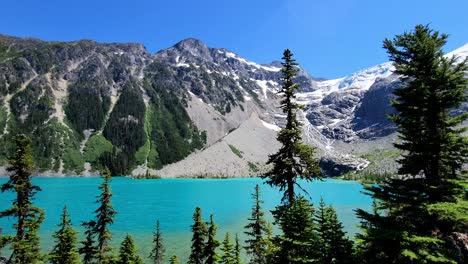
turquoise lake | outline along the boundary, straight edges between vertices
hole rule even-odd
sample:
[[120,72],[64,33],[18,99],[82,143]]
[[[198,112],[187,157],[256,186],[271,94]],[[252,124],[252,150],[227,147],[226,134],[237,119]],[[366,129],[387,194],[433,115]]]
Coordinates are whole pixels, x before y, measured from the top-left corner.
[[[269,211],[279,204],[282,195],[278,190],[263,184],[261,179],[255,178],[223,179],[180,179],[136,180],[128,178],[114,178],[111,184],[114,208],[118,211],[115,222],[111,227],[114,247],[118,247],[119,243],[127,233],[132,235],[135,239],[141,255],[146,258],[150,250],[155,221],[159,218],[165,242],[167,256],[175,254],[179,256],[181,263],[185,262],[189,253],[191,236],[190,229],[192,222],[192,215],[196,206],[201,206],[205,221],[208,221],[210,213],[214,215],[214,219],[218,226],[218,239],[222,239],[227,231],[233,235],[237,232],[244,241],[243,228],[249,216],[252,204],[251,194],[254,190],[255,185],[260,184],[264,210]],[[94,202],[99,192],[98,187],[102,180],[98,178],[34,178],[34,183],[43,189],[36,196],[34,203],[45,210],[46,218],[40,229],[43,251],[48,252],[53,245],[52,234],[56,229],[64,205],[67,205],[73,223],[82,238],[82,230],[80,223],[91,219],[97,206]],[[362,185],[358,182],[335,180],[327,180],[300,184],[310,195],[316,205],[322,196],[325,202],[334,206],[349,235],[353,236],[358,230],[357,226],[359,222],[353,210],[359,208],[370,210],[372,202],[369,197],[361,193]],[[13,193],[0,193],[0,210],[8,209],[13,198]],[[0,225],[4,234],[13,233],[12,224],[14,219],[0,219]],[[0,178],[0,184],[6,183],[7,178]],[[269,221],[272,215],[268,214]]]

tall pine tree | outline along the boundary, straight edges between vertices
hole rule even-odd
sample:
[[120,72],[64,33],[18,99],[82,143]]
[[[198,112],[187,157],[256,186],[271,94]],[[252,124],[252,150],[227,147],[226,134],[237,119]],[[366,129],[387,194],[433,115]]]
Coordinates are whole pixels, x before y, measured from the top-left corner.
[[242,263],[241,256],[241,251],[242,249],[239,238],[237,232],[235,236],[234,253],[234,264],[240,264]]
[[73,229],[66,206],[64,206],[60,224],[58,224],[59,230],[55,232],[53,236],[55,240],[55,246],[50,255],[50,262],[54,264],[60,264],[64,263],[75,264],[81,263],[76,245],[78,232]]
[[97,248],[95,244],[96,243],[95,239],[95,235],[93,231],[96,224],[93,220],[88,222],[84,222],[81,224],[85,229],[85,240],[80,242],[83,246],[79,248],[79,253],[84,256],[83,257],[83,264],[91,264],[95,263],[97,258],[98,252]]
[[263,202],[260,197],[261,194],[259,185],[257,184],[254,192],[252,195],[252,199],[254,200],[254,204],[252,208],[251,215],[248,219],[249,223],[244,227],[247,230],[244,232],[249,238],[245,241],[246,245],[245,248],[250,258],[249,264],[266,264],[267,262],[266,255],[267,257],[267,252],[268,242],[266,237],[267,231],[267,222],[264,217],[264,213],[262,210],[262,204]]
[[163,242],[162,233],[161,234],[160,224],[159,220],[157,220],[156,225],[156,231],[153,235],[153,248],[149,256],[153,264],[162,264],[164,260],[164,256],[165,250]]
[[191,226],[193,237],[192,235],[192,240],[191,253],[189,259],[189,264],[202,264],[204,261],[205,252],[206,244],[207,230],[206,225],[202,218],[201,207],[196,207],[193,217],[194,224]]
[[404,82],[404,86],[395,91],[396,97],[392,104],[399,113],[391,117],[398,127],[399,141],[394,145],[405,152],[399,161],[401,166],[399,170],[400,178],[391,179],[378,186],[367,186],[366,190],[377,202],[373,213],[357,210],[365,233],[358,237],[360,242],[358,248],[362,258],[367,263],[452,263],[456,257],[451,255],[450,250],[442,240],[453,232],[456,225],[447,225],[442,216],[430,212],[429,208],[442,202],[452,203],[455,207],[455,196],[461,188],[453,180],[458,178],[463,164],[468,160],[468,140],[460,134],[466,129],[456,127],[468,117],[468,113],[453,116],[450,111],[466,101],[467,80],[464,73],[468,70],[467,59],[457,63],[457,58],[445,58],[442,49],[448,36],[432,30],[427,26],[419,25],[411,32],[398,35],[393,40],[385,39],[384,45],[398,73]]
[[302,142],[302,132],[301,128],[302,124],[297,120],[297,112],[303,107],[295,102],[295,93],[299,86],[295,81],[295,77],[298,71],[297,63],[292,57],[293,55],[289,49],[286,49],[283,54],[282,71],[282,89],[278,92],[284,96],[281,102],[281,107],[283,112],[286,116],[286,126],[279,131],[277,139],[282,145],[279,151],[269,156],[268,164],[272,164],[273,168],[262,177],[267,179],[266,182],[272,186],[279,187],[280,191],[284,191],[283,201],[292,202],[295,197],[295,187],[298,179],[304,179],[309,181],[314,178],[319,177],[320,171],[317,160],[313,157],[315,152],[314,148]]
[[219,259],[219,257],[217,253],[216,254],[216,249],[219,247],[220,243],[216,238],[217,226],[214,222],[212,213],[210,216],[210,221],[208,229],[208,237],[205,249],[205,264],[216,264]]
[[39,262],[42,258],[40,250],[38,231],[44,219],[44,211],[38,207],[34,206],[32,202],[36,193],[41,190],[39,186],[33,185],[31,178],[31,172],[33,168],[33,164],[31,150],[31,139],[26,136],[21,134],[14,138],[16,149],[13,155],[8,160],[10,165],[7,169],[10,174],[9,180],[1,186],[1,192],[12,191],[16,193],[16,197],[11,208],[4,211],[0,212],[0,218],[7,217],[13,217],[17,219],[14,227],[16,234],[12,236],[5,236],[0,238],[0,245],[11,243],[12,254],[8,263],[22,264]]

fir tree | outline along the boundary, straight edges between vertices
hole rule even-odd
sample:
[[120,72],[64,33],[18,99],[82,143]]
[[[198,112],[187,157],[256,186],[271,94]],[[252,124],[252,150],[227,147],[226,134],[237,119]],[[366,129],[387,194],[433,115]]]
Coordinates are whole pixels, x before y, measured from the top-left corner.
[[44,219],[44,211],[32,204],[35,194],[42,189],[37,186],[32,184],[31,177],[31,173],[33,166],[31,151],[31,139],[23,135],[19,135],[14,138],[16,146],[16,150],[12,156],[8,159],[10,165],[7,169],[10,174],[9,180],[1,186],[1,192],[12,191],[16,192],[16,197],[11,208],[4,211],[0,212],[0,218],[7,217],[13,217],[17,219],[14,225],[16,232],[15,236],[5,236],[0,239],[0,245],[11,243],[12,254],[8,263],[22,264],[31,263],[36,263],[42,259],[40,249],[38,231],[40,226]]
[[77,240],[77,232],[73,229],[66,206],[64,206],[60,224],[56,225],[61,228],[53,234],[53,238],[54,237],[56,244],[50,255],[50,262],[56,264],[60,264],[64,263],[75,264],[81,263],[80,258],[79,260],[78,250],[76,246]]
[[194,223],[191,228],[193,233],[192,240],[191,253],[189,259],[189,264],[202,264],[204,260],[204,256],[205,252],[207,231],[206,225],[203,221],[202,217],[201,208],[196,206],[195,212],[193,216]]
[[222,255],[220,261],[221,264],[234,264],[235,262],[235,257],[233,253],[235,253],[233,251],[234,247],[230,240],[230,234],[228,233],[226,233],[225,238],[223,241],[221,250],[223,254]]
[[302,143],[301,128],[302,124],[297,119],[297,113],[302,107],[294,101],[295,97],[295,93],[299,86],[294,80],[298,70],[296,61],[292,58],[293,54],[287,48],[283,54],[282,71],[282,87],[280,91],[283,96],[281,103],[281,107],[286,117],[286,126],[278,132],[277,139],[282,145],[279,151],[275,154],[269,156],[268,164],[273,164],[273,168],[261,177],[268,178],[266,182],[272,186],[280,187],[280,191],[284,191],[283,201],[292,202],[295,197],[295,191],[294,189],[298,179],[304,179],[309,181],[316,177],[319,177],[320,171],[317,160],[313,158],[315,152],[314,148]]
[[213,215],[211,213],[210,217],[210,221],[208,231],[208,238],[205,249],[205,260],[206,258],[205,264],[212,264],[216,263],[219,259],[219,257],[216,252],[217,247],[221,244],[218,242],[220,241],[216,240],[217,225],[214,223],[213,219]]
[[142,259],[138,256],[136,247],[135,246],[133,238],[129,235],[127,235],[122,242],[120,247],[118,260],[116,264],[143,264]]
[[88,222],[83,222],[82,225],[85,229],[85,240],[81,242],[82,246],[83,247],[79,248],[79,253],[84,256],[83,257],[83,264],[92,264],[96,263],[98,252],[97,248],[95,244],[96,242],[94,237],[95,235],[93,231],[96,224],[93,220]]
[[241,247],[238,235],[237,233],[235,237],[234,252],[234,264],[242,264],[241,257],[241,253],[242,247]]
[[179,264],[179,261],[177,256],[175,255],[173,255],[170,259],[170,264]]
[[111,177],[109,169],[105,168],[103,172],[103,181],[99,188],[101,190],[101,194],[98,196],[98,200],[95,202],[99,204],[99,208],[95,210],[96,218],[96,224],[93,231],[97,237],[97,246],[98,254],[97,258],[100,263],[108,263],[111,261],[112,257],[111,253],[112,249],[109,243],[112,237],[109,228],[110,225],[113,224],[115,216],[117,212],[113,208],[111,200],[112,196],[110,185]]
[[149,256],[149,257],[152,261],[152,263],[157,264],[162,264],[164,260],[164,256],[165,250],[163,242],[163,240],[160,228],[160,224],[159,220],[157,220],[156,227],[156,231],[153,236],[153,248]]
[[326,206],[322,198],[319,205],[319,206],[315,213],[316,229],[319,240],[320,252],[320,263],[344,263],[354,263],[353,257],[353,246],[352,241],[347,238],[345,233],[343,230],[343,226],[339,221],[335,210],[330,206]]
[[274,252],[272,261],[270,262],[279,264],[284,263],[296,264],[303,263],[313,263],[319,261],[319,252],[318,237],[315,231],[314,218],[313,220],[314,209],[312,204],[302,196],[298,196],[292,203],[283,205],[273,213],[282,215],[275,216],[281,229],[283,234],[274,238],[274,242],[277,248],[276,252]]
[[414,31],[397,36],[392,40],[386,39],[383,44],[394,64],[397,73],[402,75],[404,86],[395,91],[396,97],[392,104],[399,113],[391,117],[397,126],[399,134],[399,142],[394,145],[405,152],[399,161],[401,168],[399,169],[400,179],[391,179],[378,186],[367,186],[366,191],[377,201],[373,213],[357,210],[364,233],[358,236],[359,240],[358,248],[362,259],[368,263],[453,263],[453,257],[448,254],[451,250],[442,239],[450,235],[456,225],[448,225],[441,215],[430,213],[428,208],[443,202],[454,203],[456,194],[461,188],[453,180],[459,177],[462,164],[466,163],[468,156],[468,140],[460,134],[465,130],[457,127],[467,117],[468,113],[452,116],[449,111],[466,101],[467,80],[464,73],[468,70],[467,59],[456,64],[457,58],[445,58],[441,48],[446,44],[447,35],[432,30],[427,26],[417,25]]
[[252,208],[251,215],[248,219],[249,223],[244,227],[246,230],[244,233],[249,237],[245,242],[246,244],[245,248],[247,252],[250,257],[249,263],[254,264],[266,264],[267,246],[268,242],[266,240],[267,226],[267,222],[264,218],[264,213],[261,206],[263,202],[260,198],[260,188],[258,183],[255,188],[255,192],[251,195],[254,201],[254,204]]

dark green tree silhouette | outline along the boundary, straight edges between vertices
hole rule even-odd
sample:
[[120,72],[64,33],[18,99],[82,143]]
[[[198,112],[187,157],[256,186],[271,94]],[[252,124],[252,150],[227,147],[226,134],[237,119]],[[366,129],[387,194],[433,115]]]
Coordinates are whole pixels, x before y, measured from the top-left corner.
[[266,182],[272,186],[279,187],[280,191],[284,191],[283,201],[292,202],[296,195],[294,189],[298,179],[304,179],[309,181],[319,176],[320,172],[318,162],[314,157],[315,152],[314,148],[302,142],[302,132],[301,128],[302,124],[298,121],[297,112],[303,107],[295,102],[295,93],[299,86],[295,81],[295,77],[298,71],[297,63],[292,57],[293,55],[289,49],[286,49],[283,54],[282,71],[282,87],[279,93],[283,95],[281,102],[281,107],[286,117],[286,126],[279,131],[277,139],[282,145],[279,151],[269,156],[268,164],[272,164],[273,168],[262,177],[267,179]]
[[94,228],[96,224],[95,221],[91,221],[87,222],[83,222],[82,225],[85,229],[85,240],[80,242],[83,246],[79,248],[79,253],[84,256],[83,257],[83,264],[92,264],[96,263],[98,253],[98,249],[97,249],[94,231]]
[[216,249],[219,247],[220,243],[216,238],[217,226],[214,222],[212,213],[210,216],[210,221],[208,229],[208,237],[205,249],[205,264],[212,264],[216,263],[219,259],[219,255],[216,253]]
[[326,206],[325,202],[321,199],[319,206],[314,215],[315,217],[317,235],[319,239],[319,244],[320,263],[335,263],[350,264],[355,263],[353,256],[353,242],[347,238],[346,234],[343,230],[343,226],[341,222],[339,222],[336,212],[332,206]]
[[157,264],[162,264],[164,260],[165,249],[164,245],[161,231],[160,227],[160,223],[157,219],[156,226],[156,231],[153,235],[153,248],[151,252],[150,253],[149,257],[152,261],[152,263]]
[[74,230],[67,210],[67,206],[64,206],[62,215],[61,222],[57,225],[60,229],[55,232],[53,236],[55,240],[55,246],[50,255],[49,261],[54,264],[60,264],[65,263],[76,264],[81,263],[78,253],[78,250],[76,245],[78,232]]
[[33,168],[33,163],[31,151],[31,139],[26,136],[21,134],[14,138],[16,149],[12,156],[8,158],[9,165],[7,170],[10,174],[8,181],[1,186],[1,192],[12,191],[16,193],[16,197],[13,201],[12,207],[0,212],[0,218],[7,217],[14,217],[16,220],[14,227],[16,234],[11,236],[2,236],[0,239],[0,246],[11,244],[12,254],[8,263],[22,264],[39,262],[43,257],[40,252],[39,238],[38,233],[40,226],[44,219],[44,211],[38,207],[34,206],[32,202],[37,192],[41,190],[39,186],[33,185],[31,178],[31,172]]
[[117,264],[141,264],[143,263],[142,259],[138,256],[137,251],[133,238],[129,235],[127,233],[127,235],[122,242],[120,247],[118,259]]
[[204,261],[205,252],[206,244],[207,230],[206,225],[202,218],[201,207],[196,207],[193,217],[194,224],[191,226],[193,237],[192,235],[192,240],[191,253],[189,259],[189,264],[202,264]]
[[398,113],[390,118],[397,124],[400,139],[394,146],[405,152],[398,161],[401,166],[399,170],[400,177],[387,180],[383,184],[367,186],[365,191],[376,200],[374,212],[357,210],[364,233],[358,236],[359,242],[358,247],[361,258],[367,263],[452,263],[459,257],[453,255],[450,247],[443,240],[456,230],[457,225],[448,223],[445,217],[430,210],[434,206],[441,203],[450,203],[456,208],[456,195],[463,189],[455,182],[468,158],[468,139],[460,134],[467,129],[457,127],[460,123],[468,117],[468,113],[454,114],[449,112],[467,100],[467,80],[464,73],[468,70],[467,59],[457,63],[457,58],[445,58],[442,50],[448,36],[432,30],[428,26],[418,25],[414,31],[398,35],[392,40],[386,39],[383,44],[404,84],[403,88],[396,89],[393,104]]
[[249,263],[254,264],[267,264],[267,252],[268,242],[266,237],[267,233],[267,222],[264,217],[264,213],[262,209],[262,204],[263,202],[260,197],[261,194],[259,185],[257,183],[254,193],[252,194],[252,198],[254,201],[254,205],[252,206],[251,215],[248,219],[249,223],[244,227],[247,230],[244,232],[248,238],[245,242],[246,244],[245,249],[250,257]]
[[283,234],[276,236],[273,240],[277,249],[273,254],[273,258],[269,262],[278,264],[285,263],[297,264],[302,263],[316,263],[320,258],[319,250],[321,245],[318,244],[319,239],[315,231],[315,226],[313,217],[314,213],[313,205],[306,199],[300,195],[292,203],[283,205],[275,211],[277,222],[281,229]]
[[240,264],[242,263],[241,256],[241,252],[242,248],[239,239],[237,232],[235,236],[234,253],[234,263],[236,264]]

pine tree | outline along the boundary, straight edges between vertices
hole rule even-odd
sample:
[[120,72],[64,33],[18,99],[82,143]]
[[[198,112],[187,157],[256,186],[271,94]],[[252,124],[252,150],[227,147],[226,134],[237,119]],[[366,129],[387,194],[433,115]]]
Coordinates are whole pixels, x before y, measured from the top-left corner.
[[344,263],[355,263],[353,257],[353,246],[352,241],[347,238],[345,233],[343,230],[343,225],[339,221],[335,210],[330,206],[326,206],[325,202],[321,199],[319,206],[315,213],[316,229],[319,240],[320,251],[319,249],[320,257],[320,263],[326,264],[327,263]]
[[138,256],[136,247],[135,246],[133,238],[129,235],[127,233],[127,235],[122,242],[120,248],[117,264],[141,264],[143,263],[142,259]]
[[94,237],[95,235],[93,231],[96,224],[93,220],[88,222],[83,222],[82,225],[85,229],[85,240],[81,242],[82,246],[79,250],[79,254],[83,255],[83,264],[92,264],[96,263],[97,256],[98,254],[98,250],[95,244],[96,242]]
[[235,258],[233,252],[234,247],[230,240],[230,234],[228,233],[226,233],[225,238],[223,241],[221,250],[223,253],[221,257],[220,262],[222,264],[234,264],[235,262]]
[[468,83],[464,73],[468,70],[467,59],[457,64],[457,58],[445,58],[441,48],[446,44],[447,35],[432,30],[427,26],[418,25],[413,32],[398,35],[393,40],[385,39],[384,45],[396,69],[396,73],[401,75],[405,85],[395,91],[396,97],[392,104],[399,113],[391,117],[397,126],[399,134],[399,142],[394,145],[405,152],[398,162],[402,166],[399,170],[400,178],[391,179],[378,186],[367,186],[366,191],[377,201],[373,213],[357,210],[364,233],[358,236],[359,241],[358,248],[362,259],[368,263],[453,263],[453,256],[449,256],[450,250],[442,239],[450,235],[456,225],[447,225],[442,216],[431,212],[427,209],[442,202],[454,203],[456,194],[461,188],[453,180],[459,177],[461,168],[468,158],[468,139],[460,134],[465,130],[456,127],[468,117],[468,113],[452,116],[449,111],[467,100],[466,90]]
[[173,255],[170,259],[170,264],[179,264],[179,260],[177,256],[175,255]]
[[99,188],[102,192],[98,197],[98,200],[95,202],[99,204],[99,208],[95,210],[96,218],[96,224],[93,230],[97,237],[97,247],[98,253],[97,258],[99,263],[107,263],[111,262],[112,258],[112,248],[109,244],[112,237],[109,228],[110,225],[113,224],[115,216],[117,212],[113,208],[111,200],[112,196],[110,185],[111,177],[109,169],[105,168],[103,172],[103,181]]
[[50,254],[50,262],[54,264],[60,264],[64,263],[75,264],[81,263],[76,245],[77,241],[77,232],[73,228],[66,206],[64,206],[61,221],[61,223],[57,225],[60,229],[54,233],[53,237],[54,237],[56,244],[54,248]]
[[241,247],[238,235],[237,233],[235,237],[234,252],[234,264],[242,264],[241,257],[241,253],[242,247]]
[[316,177],[319,177],[320,171],[317,160],[313,158],[315,152],[314,148],[302,143],[301,128],[302,124],[297,119],[297,113],[302,107],[294,101],[295,97],[295,93],[299,86],[294,80],[298,70],[296,61],[292,58],[293,54],[287,48],[283,54],[282,71],[282,87],[280,91],[283,96],[281,103],[281,107],[286,116],[286,126],[278,132],[277,140],[283,145],[278,152],[269,156],[268,164],[273,164],[273,168],[261,177],[268,178],[266,182],[272,186],[280,187],[280,191],[284,191],[283,201],[292,202],[295,197],[295,191],[294,189],[298,179],[304,179],[309,181]]
[[283,234],[274,238],[274,243],[278,249],[275,253],[271,262],[276,264],[287,263],[293,264],[306,263],[313,263],[318,261],[320,256],[318,251],[319,246],[317,243],[318,237],[315,231],[314,218],[313,220],[314,209],[312,204],[306,199],[300,195],[291,203],[282,206],[273,213],[282,215],[275,216],[281,229]]
[[204,255],[206,246],[206,242],[207,230],[206,225],[203,221],[202,217],[201,208],[196,206],[195,212],[193,216],[194,223],[191,228],[193,233],[192,240],[191,252],[188,263],[193,264],[202,264],[204,260]]
[[39,186],[33,185],[31,179],[31,172],[33,168],[33,164],[31,152],[31,139],[23,135],[19,135],[14,138],[16,146],[16,150],[12,156],[8,159],[10,165],[7,169],[10,174],[9,180],[1,186],[1,192],[12,191],[16,192],[16,198],[13,202],[13,206],[5,211],[0,212],[0,218],[7,217],[15,217],[18,221],[13,225],[17,233],[13,236],[5,236],[0,239],[0,244],[11,243],[12,254],[8,263],[22,264],[31,263],[35,263],[41,260],[42,256],[40,250],[38,231],[40,226],[44,219],[44,211],[32,204],[35,194],[41,190]]
[[211,213],[210,217],[210,221],[208,231],[208,239],[206,244],[204,256],[205,260],[205,264],[212,264],[216,263],[219,259],[219,257],[216,252],[217,247],[221,244],[218,242],[220,241],[216,240],[217,225],[214,223],[213,219],[213,215]]
[[156,231],[153,236],[153,248],[149,256],[149,257],[152,261],[152,263],[157,264],[162,264],[164,260],[164,256],[165,250],[163,242],[163,240],[160,228],[160,224],[159,220],[157,220],[156,227]]
[[267,222],[264,218],[264,213],[261,206],[263,202],[260,198],[260,188],[258,183],[255,188],[255,191],[252,195],[254,202],[252,209],[251,215],[248,219],[249,223],[244,227],[247,230],[244,232],[249,238],[245,241],[246,245],[245,248],[250,257],[249,263],[254,264],[266,264],[267,248],[268,243],[266,240],[267,226]]

